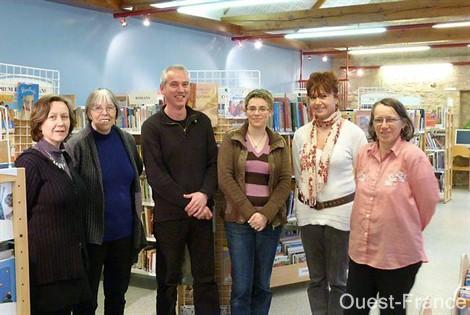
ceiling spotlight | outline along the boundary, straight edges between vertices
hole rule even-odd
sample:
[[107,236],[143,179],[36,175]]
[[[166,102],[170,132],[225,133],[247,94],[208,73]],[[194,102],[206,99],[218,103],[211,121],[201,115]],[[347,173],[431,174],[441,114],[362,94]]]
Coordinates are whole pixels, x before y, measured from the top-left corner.
[[124,7],[121,9],[128,11],[133,11],[134,7],[132,6],[126,6],[128,7]]
[[243,47],[242,41],[240,40],[237,41],[237,46],[241,48],[242,47]]
[[311,61],[312,59],[313,58],[309,55],[307,58],[308,61]]
[[150,26],[150,20],[148,16],[146,16],[143,21],[143,25],[147,27]]
[[357,76],[362,77],[364,74],[364,70],[361,68],[360,67],[357,71]]
[[120,18],[120,20],[119,20],[121,25],[123,28],[127,26],[127,22],[126,18]]
[[262,41],[258,39],[258,40],[255,41],[254,44],[255,49],[261,49],[263,45]]
[[328,60],[328,58],[325,54],[322,58],[323,63],[324,62],[327,62]]

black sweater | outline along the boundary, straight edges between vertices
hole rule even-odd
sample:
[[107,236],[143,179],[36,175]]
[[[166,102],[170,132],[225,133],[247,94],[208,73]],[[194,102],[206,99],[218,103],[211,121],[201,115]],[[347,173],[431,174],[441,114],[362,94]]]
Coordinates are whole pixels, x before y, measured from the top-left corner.
[[[73,180],[68,176],[66,172],[56,166],[38,150],[28,149],[19,156],[15,163],[17,167],[24,167],[26,171],[26,183],[29,251],[30,272],[33,282],[39,284],[47,284],[62,280],[78,279],[84,272],[84,265],[82,251],[82,243],[84,239],[84,219],[80,204],[85,197],[84,193],[85,188],[77,174],[71,167],[70,169]],[[66,161],[70,160],[66,154]]]
[[217,187],[217,148],[211,124],[209,118],[204,114],[186,107],[187,111],[186,127],[172,120],[163,112],[164,108],[159,112],[153,115],[145,121],[142,127],[142,144],[143,156],[147,178],[152,190],[155,206],[154,210],[155,214],[154,218],[155,222],[189,218],[184,210],[190,199],[184,199],[183,194],[198,192],[202,192],[208,195],[208,206],[212,207],[212,199]]

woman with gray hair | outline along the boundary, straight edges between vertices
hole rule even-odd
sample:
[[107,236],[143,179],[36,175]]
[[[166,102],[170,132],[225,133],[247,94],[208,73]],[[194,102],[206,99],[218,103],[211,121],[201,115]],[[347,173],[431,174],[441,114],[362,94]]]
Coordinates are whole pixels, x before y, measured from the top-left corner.
[[232,315],[257,314],[268,314],[271,300],[270,280],[273,262],[280,235],[282,225],[286,222],[286,207],[285,203],[290,191],[291,176],[290,151],[283,137],[268,128],[267,124],[273,108],[273,98],[269,90],[257,89],[250,92],[245,99],[245,108],[248,121],[240,128],[226,133],[218,154],[218,181],[227,203],[223,216],[225,220],[225,228],[231,261],[232,288],[231,297],[231,311]]
[[109,89],[98,88],[89,95],[86,104],[86,114],[89,122],[86,127],[66,143],[66,148],[71,156],[75,167],[87,185],[91,193],[85,208],[87,243],[89,262],[88,276],[93,295],[92,299],[88,303],[82,304],[78,311],[81,314],[94,314],[97,307],[97,293],[102,270],[104,274],[103,282],[105,301],[104,314],[124,314],[125,296],[130,279],[131,265],[137,258],[138,253],[145,243],[142,224],[140,219],[141,205],[141,190],[139,178],[143,168],[142,162],[137,150],[135,142],[132,136],[115,125],[119,110],[117,99]]

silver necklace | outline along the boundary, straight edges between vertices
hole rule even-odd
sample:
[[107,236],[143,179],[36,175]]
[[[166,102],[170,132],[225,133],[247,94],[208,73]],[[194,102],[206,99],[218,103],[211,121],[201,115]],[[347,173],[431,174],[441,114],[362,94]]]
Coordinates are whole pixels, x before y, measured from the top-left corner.
[[266,132],[263,136],[258,142],[255,142],[254,138],[248,133],[247,134],[247,135],[251,143],[255,148],[255,149],[259,149],[257,148],[261,146],[259,145],[264,145],[266,136]]
[[46,151],[47,154],[49,158],[52,162],[54,165],[63,170],[65,170],[65,161],[58,161],[54,159],[52,155],[48,152]]

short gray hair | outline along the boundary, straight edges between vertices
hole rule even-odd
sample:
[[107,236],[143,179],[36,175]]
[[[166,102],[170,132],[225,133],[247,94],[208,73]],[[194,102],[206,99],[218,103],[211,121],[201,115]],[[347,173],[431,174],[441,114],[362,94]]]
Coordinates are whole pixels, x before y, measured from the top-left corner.
[[103,99],[107,102],[106,103],[114,105],[114,106],[116,110],[116,118],[118,117],[119,113],[119,105],[117,100],[115,96],[111,90],[104,88],[98,88],[93,91],[90,94],[87,99],[85,107],[86,111],[87,118],[89,122],[91,121],[88,115],[92,108],[97,102],[101,102]]
[[168,74],[171,70],[180,70],[185,72],[189,79],[189,72],[187,68],[183,65],[179,64],[175,64],[167,67],[161,72],[160,80],[160,84],[161,86],[165,84],[167,80]]

